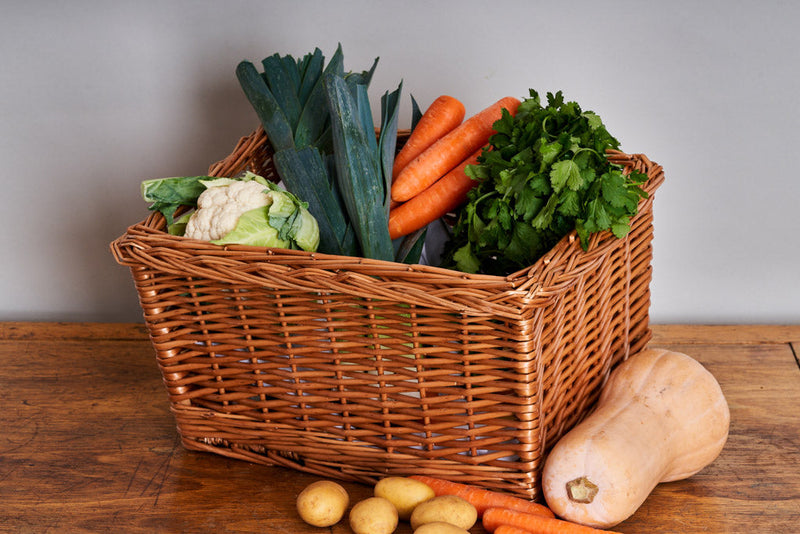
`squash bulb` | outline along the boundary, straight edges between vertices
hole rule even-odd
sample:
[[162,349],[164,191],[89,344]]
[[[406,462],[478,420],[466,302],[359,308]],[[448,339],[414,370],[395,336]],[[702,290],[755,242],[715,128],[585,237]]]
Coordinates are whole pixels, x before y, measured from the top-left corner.
[[718,382],[700,363],[685,354],[661,349],[645,349],[629,358],[612,371],[593,412],[560,439],[548,455],[542,473],[543,494],[552,511],[564,519],[598,528],[614,526],[631,516],[642,504],[658,483],[686,479],[717,459],[727,439],[730,420],[729,408]]

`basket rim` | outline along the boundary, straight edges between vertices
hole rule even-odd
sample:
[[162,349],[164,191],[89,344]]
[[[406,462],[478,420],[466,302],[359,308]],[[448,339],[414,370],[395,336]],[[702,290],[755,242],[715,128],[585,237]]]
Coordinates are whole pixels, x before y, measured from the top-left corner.
[[[566,253],[576,252],[576,248],[583,254],[603,254],[606,248],[615,246],[619,240],[608,230],[591,235],[587,251],[581,249],[576,230],[572,230],[547,252],[531,265],[505,275],[496,275],[477,273],[468,273],[438,266],[417,263],[411,264],[354,256],[345,256],[299,250],[233,244],[221,245],[170,234],[166,231],[166,220],[160,212],[151,212],[145,219],[129,227],[124,234],[111,243],[111,249],[118,263],[128,265],[122,249],[132,241],[156,238],[161,247],[180,243],[185,248],[215,256],[228,253],[242,254],[255,257],[259,256],[275,258],[281,257],[306,258],[329,264],[341,263],[342,269],[354,265],[372,265],[384,269],[408,272],[418,272],[423,274],[462,280],[466,283],[472,281],[515,290],[522,290],[557,257]],[[631,220],[632,224],[641,217],[647,206],[652,203],[654,193],[664,181],[663,168],[639,152],[630,154],[617,150],[608,150],[608,156],[611,161],[626,168],[635,168],[647,174],[648,179],[643,188],[649,196],[640,200],[637,213]],[[249,138],[264,134],[260,126],[251,136],[240,140],[240,144],[253,141]],[[221,166],[219,162],[210,169]]]

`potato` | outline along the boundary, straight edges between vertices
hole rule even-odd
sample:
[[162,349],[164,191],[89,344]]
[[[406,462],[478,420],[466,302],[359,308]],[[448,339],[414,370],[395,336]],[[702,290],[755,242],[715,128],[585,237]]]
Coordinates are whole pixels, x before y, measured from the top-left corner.
[[398,524],[398,514],[396,509],[390,501],[381,497],[371,497],[358,502],[351,510],[349,516],[349,520],[351,528],[355,534],[391,534],[396,528]]
[[298,496],[296,502],[298,513],[305,522],[313,526],[322,527],[332,526],[341,520],[349,504],[349,496],[347,492],[341,485],[329,480],[321,480],[308,485]]
[[399,519],[405,521],[409,520],[412,512],[415,507],[422,502],[429,500],[435,497],[435,493],[427,484],[410,478],[400,477],[389,477],[379,480],[374,489],[374,495],[377,497],[382,497],[390,501],[394,505],[398,512]]
[[472,504],[461,498],[454,495],[441,495],[420,504],[413,511],[410,519],[411,527],[415,530],[422,525],[435,522],[445,522],[459,527],[465,530],[469,530],[473,526],[477,520],[477,510]]
[[470,534],[469,531],[448,523],[436,521],[436,522],[427,523],[422,525],[414,531],[414,534]]

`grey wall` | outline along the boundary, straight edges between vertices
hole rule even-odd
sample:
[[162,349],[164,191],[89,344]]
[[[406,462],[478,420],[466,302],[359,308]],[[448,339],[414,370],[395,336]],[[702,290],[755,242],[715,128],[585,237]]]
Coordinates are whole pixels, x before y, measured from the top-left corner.
[[231,150],[238,138],[254,129],[257,122],[236,81],[233,69],[241,59],[257,60],[275,52],[301,55],[318,46],[329,56],[341,41],[347,68],[362,69],[380,56],[373,97],[404,80],[404,121],[410,116],[409,92],[423,105],[445,92],[461,98],[471,113],[504,95],[525,96],[529,87],[541,92],[563,90],[567,98],[599,113],[628,152],[643,152],[665,167],[667,180],[657,195],[652,316],[656,322],[794,322],[800,321],[800,247],[798,213],[800,189],[795,152],[800,136],[800,31],[800,3],[777,1],[614,1],[606,2],[454,1],[164,1],[108,2],[83,0],[4,2],[0,22],[0,167],[0,320],[61,320],[140,321],[141,315],[128,271],[113,261],[107,244],[148,213],[138,191],[141,179],[201,173]]

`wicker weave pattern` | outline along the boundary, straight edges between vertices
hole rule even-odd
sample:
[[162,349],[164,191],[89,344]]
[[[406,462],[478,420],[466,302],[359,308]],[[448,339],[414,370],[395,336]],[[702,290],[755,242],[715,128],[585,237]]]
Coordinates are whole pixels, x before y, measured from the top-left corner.
[[[548,447],[588,412],[612,366],[644,346],[650,338],[648,322],[653,193],[663,180],[663,169],[643,156],[614,153],[612,159],[649,174],[649,199],[642,201],[630,235],[623,241],[608,235],[594,236],[588,253],[581,250],[573,233],[533,266],[507,277],[468,275],[444,269],[294,251],[236,246],[222,247],[166,234],[164,219],[155,213],[111,244],[117,261],[130,267],[184,447],[259,463],[284,465],[330,477],[370,482],[386,474],[428,473],[538,499],[540,469]],[[241,140],[231,155],[210,168],[211,175],[234,175],[245,169],[273,176],[267,139],[260,129]]]

